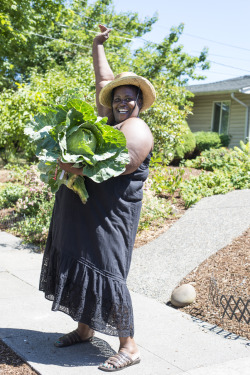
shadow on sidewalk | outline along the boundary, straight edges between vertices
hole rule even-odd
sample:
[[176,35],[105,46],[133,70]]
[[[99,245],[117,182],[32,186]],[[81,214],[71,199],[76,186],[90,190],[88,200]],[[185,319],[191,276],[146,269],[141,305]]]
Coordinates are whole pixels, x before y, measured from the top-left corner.
[[97,366],[106,360],[106,358],[116,353],[107,342],[99,338],[95,337],[91,343],[87,342],[63,348],[57,348],[52,344],[65,333],[38,332],[38,331],[24,329],[0,328],[0,338],[20,356],[27,361],[35,363],[68,367],[85,366]]

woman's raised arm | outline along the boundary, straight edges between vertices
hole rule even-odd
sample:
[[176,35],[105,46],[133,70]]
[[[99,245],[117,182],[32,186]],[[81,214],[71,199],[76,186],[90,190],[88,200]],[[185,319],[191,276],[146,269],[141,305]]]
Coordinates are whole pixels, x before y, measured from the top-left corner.
[[108,108],[101,105],[99,101],[99,94],[101,90],[106,84],[114,79],[114,75],[110,67],[106,57],[104,48],[103,44],[109,37],[109,33],[111,30],[100,24],[99,26],[101,33],[94,38],[93,45],[93,62],[95,74],[96,84],[96,102],[98,111],[98,115],[103,117],[106,116],[110,119],[112,116],[112,111]]

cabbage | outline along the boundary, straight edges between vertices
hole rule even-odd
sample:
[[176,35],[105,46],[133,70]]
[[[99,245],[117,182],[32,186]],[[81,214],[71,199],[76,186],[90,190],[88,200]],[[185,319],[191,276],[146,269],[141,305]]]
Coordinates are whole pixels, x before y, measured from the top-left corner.
[[62,104],[48,108],[44,108],[43,112],[34,117],[25,128],[25,134],[28,135],[31,142],[36,144],[36,154],[39,160],[38,167],[41,173],[41,180],[48,184],[51,188],[52,192],[56,192],[62,183],[78,194],[82,202],[85,203],[88,197],[88,193],[86,189],[83,176],[77,176],[73,174],[63,175],[58,167],[57,160],[59,157],[63,163],[74,163],[74,167],[82,168],[84,175],[90,178],[95,182],[100,183],[112,177],[116,177],[122,173],[129,162],[129,158],[128,151],[126,147],[126,139],[122,132],[106,124],[107,118],[100,118],[96,116],[92,107],[84,101],[77,98],[73,98]]
[[86,146],[88,146],[94,154],[95,148],[96,150],[97,141],[94,134],[89,130],[87,129],[82,129],[80,128],[75,132],[67,138],[67,147],[70,152],[70,153],[77,154],[84,154]]

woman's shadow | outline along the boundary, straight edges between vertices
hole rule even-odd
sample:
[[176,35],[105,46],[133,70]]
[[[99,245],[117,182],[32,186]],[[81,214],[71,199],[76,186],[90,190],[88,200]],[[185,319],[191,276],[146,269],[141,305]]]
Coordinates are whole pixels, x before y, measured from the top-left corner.
[[107,342],[99,338],[95,337],[92,342],[88,342],[74,345],[69,347],[60,348],[56,348],[53,343],[64,334],[60,333],[42,332],[24,329],[0,328],[0,338],[15,351],[19,355],[25,360],[34,363],[49,365],[72,367],[79,366],[97,366],[105,361],[111,355],[115,354],[115,352]]

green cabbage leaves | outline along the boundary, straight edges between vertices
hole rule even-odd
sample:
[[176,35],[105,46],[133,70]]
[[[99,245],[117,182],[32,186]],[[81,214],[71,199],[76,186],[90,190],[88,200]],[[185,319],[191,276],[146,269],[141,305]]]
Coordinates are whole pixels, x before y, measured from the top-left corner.
[[83,176],[79,176],[72,174],[65,174],[60,171],[57,161],[59,157],[63,163],[74,163],[73,167],[82,168],[83,174],[98,183],[119,175],[125,170],[125,166],[129,163],[129,158],[128,151],[126,147],[126,139],[122,132],[106,124],[107,118],[99,118],[95,115],[94,110],[89,104],[77,98],[72,98],[64,104],[60,104],[51,108],[46,108],[45,113],[38,114],[25,128],[25,134],[29,136],[30,141],[35,143],[36,147],[36,154],[39,160],[38,168],[41,172],[41,180],[48,184],[51,188],[52,192],[56,192],[62,183],[79,195],[84,204],[88,197],[88,193],[86,189]]

